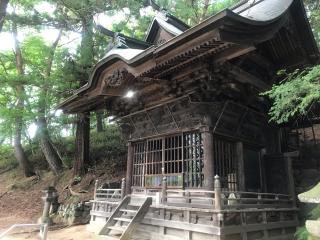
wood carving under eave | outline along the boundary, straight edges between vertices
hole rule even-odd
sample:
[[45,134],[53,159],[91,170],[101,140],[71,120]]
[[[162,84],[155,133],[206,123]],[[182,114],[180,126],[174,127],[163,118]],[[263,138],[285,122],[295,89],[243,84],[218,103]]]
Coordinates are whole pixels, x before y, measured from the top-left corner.
[[104,81],[105,81],[105,85],[106,87],[110,87],[112,88],[121,86],[122,84],[125,80],[128,74],[128,71],[125,68],[121,69],[117,69],[111,74],[106,75]]

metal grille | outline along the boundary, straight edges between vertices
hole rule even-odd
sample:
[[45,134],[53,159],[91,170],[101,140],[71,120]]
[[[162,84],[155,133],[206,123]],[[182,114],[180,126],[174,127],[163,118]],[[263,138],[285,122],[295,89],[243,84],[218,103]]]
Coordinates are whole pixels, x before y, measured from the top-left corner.
[[222,187],[224,190],[233,191],[237,191],[238,187],[237,164],[235,156],[236,148],[236,144],[233,142],[222,139],[214,138],[214,157],[215,175],[219,175],[221,180]]
[[168,186],[175,187],[201,187],[203,180],[202,167],[203,169],[203,151],[202,147],[201,134],[197,132],[188,132],[155,139],[151,139],[141,142],[134,143],[134,157],[133,180],[133,186],[148,187],[160,187],[162,182],[162,177],[166,175]]

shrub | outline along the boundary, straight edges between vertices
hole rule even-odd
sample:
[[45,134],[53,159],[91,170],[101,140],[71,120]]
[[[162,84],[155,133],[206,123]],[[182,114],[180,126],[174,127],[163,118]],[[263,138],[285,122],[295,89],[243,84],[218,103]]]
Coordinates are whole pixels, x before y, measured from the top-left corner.
[[298,229],[295,234],[295,240],[308,240],[309,238],[309,234],[306,228],[305,227],[302,227],[298,228]]
[[0,148],[0,169],[5,169],[17,167],[18,163],[15,158],[14,154],[14,150],[12,146],[8,145],[1,145]]

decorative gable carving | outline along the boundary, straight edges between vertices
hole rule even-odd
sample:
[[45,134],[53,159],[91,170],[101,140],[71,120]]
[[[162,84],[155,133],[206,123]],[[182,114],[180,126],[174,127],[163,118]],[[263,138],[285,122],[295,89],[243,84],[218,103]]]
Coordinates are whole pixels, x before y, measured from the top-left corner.
[[112,72],[114,73],[110,74],[107,74],[107,75],[104,80],[105,82],[107,87],[118,87],[123,83],[125,79],[128,74],[128,71],[124,68],[122,69],[118,69]]

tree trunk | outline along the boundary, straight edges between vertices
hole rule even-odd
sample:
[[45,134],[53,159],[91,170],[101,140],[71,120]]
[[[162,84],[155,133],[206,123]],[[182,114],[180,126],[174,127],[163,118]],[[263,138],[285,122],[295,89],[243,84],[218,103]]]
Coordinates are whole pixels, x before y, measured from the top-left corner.
[[[26,177],[30,176],[35,175],[33,168],[26,155],[22,146],[21,141],[22,132],[23,124],[23,118],[25,91],[23,83],[18,81],[15,87],[17,100],[16,105],[17,114],[15,118],[15,133],[14,142],[15,156]],[[17,26],[15,21],[12,26],[12,30],[15,46],[15,53],[16,67],[18,75],[22,78],[24,74],[23,62],[21,50],[17,38]]]
[[76,176],[81,176],[85,174],[87,167],[89,163],[89,155],[90,133],[90,113],[79,113],[78,115],[77,124],[75,144],[75,156],[73,168],[73,175]]
[[102,111],[98,111],[99,112],[96,112],[97,128],[97,132],[103,132],[104,128],[103,119],[103,113]]
[[5,19],[7,6],[9,1],[10,0],[0,0],[0,33],[2,30],[3,24]]
[[47,123],[45,118],[39,118],[38,123],[38,129],[39,137],[40,147],[49,165],[53,172],[57,175],[62,172],[63,168],[63,164],[61,159],[53,145],[50,138],[49,132],[47,127]]
[[[19,164],[19,165],[23,172],[26,177],[29,177],[35,175],[35,173],[32,165],[29,161],[26,155],[21,143],[22,127],[22,118],[21,116],[17,116],[15,120],[16,125],[15,128],[16,128],[15,131],[14,144],[15,156]],[[21,104],[21,101],[18,101],[18,104]]]
[[203,10],[202,15],[199,22],[203,21],[207,16],[208,12],[208,9],[210,4],[209,0],[205,0],[204,2],[204,6]]
[[[89,152],[90,130],[90,113],[78,113],[77,116],[76,130],[75,149],[75,156],[73,170],[73,176],[81,176],[86,172],[86,168],[89,162]],[[82,38],[80,52],[80,59],[79,61],[81,66],[84,70],[80,79],[80,86],[83,86],[88,81],[89,75],[89,71],[94,63],[93,52],[94,45],[93,36],[93,14],[90,18],[86,18],[82,19]]]
[[47,122],[47,114],[46,114],[48,106],[47,100],[48,94],[51,90],[51,86],[50,79],[52,67],[53,62],[56,49],[60,40],[62,36],[62,30],[60,30],[58,36],[55,41],[54,41],[50,50],[49,55],[46,62],[47,62],[46,67],[44,74],[44,80],[41,89],[40,97],[38,102],[39,106],[37,126],[38,126],[38,132],[40,147],[49,165],[53,172],[57,175],[62,172],[63,168],[63,164],[61,159],[59,155],[54,147],[49,134]]

